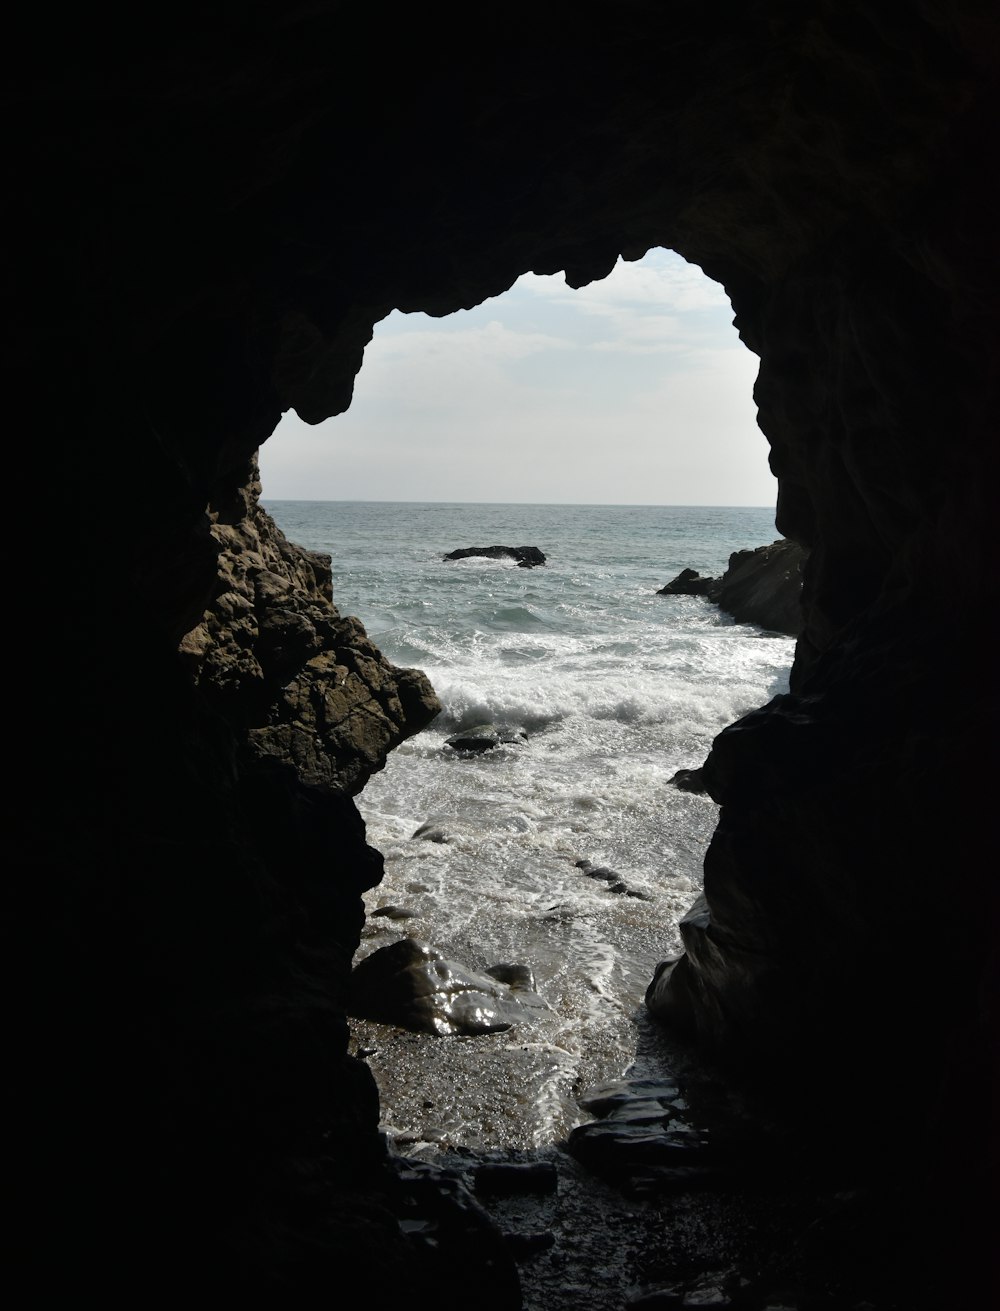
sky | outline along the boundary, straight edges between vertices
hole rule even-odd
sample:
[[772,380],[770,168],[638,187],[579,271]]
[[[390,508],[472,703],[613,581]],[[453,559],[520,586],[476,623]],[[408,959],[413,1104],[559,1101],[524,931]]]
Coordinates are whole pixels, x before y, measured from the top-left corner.
[[524,274],[506,294],[441,319],[394,311],[375,328],[348,412],[310,428],[290,410],[260,452],[264,499],[451,501],[463,502],[774,506],[777,493],[751,395],[758,359],[742,345],[732,324],[733,313],[723,289],[673,252],[657,249],[635,263],[619,262],[608,278],[578,290],[569,289],[562,275]]

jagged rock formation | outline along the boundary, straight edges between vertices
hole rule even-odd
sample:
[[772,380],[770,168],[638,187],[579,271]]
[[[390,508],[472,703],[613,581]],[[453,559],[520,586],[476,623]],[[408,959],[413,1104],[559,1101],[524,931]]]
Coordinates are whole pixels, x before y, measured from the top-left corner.
[[658,595],[685,595],[706,596],[739,622],[752,623],[770,630],[797,637],[804,627],[801,600],[804,567],[809,553],[796,543],[783,539],[758,548],[734,552],[724,574],[718,578],[704,577],[687,568],[658,591]]
[[201,620],[181,641],[180,648],[196,685],[225,717],[245,731],[249,756],[287,762],[306,785],[354,795],[385,762],[389,749],[427,725],[442,708],[422,671],[392,667],[369,640],[359,619],[341,616],[333,605],[330,558],[290,543],[259,504],[260,482],[254,465],[247,482],[224,509],[209,507],[212,534],[220,546],[217,592]]
[[[720,735],[704,775],[722,813],[706,865],[705,904],[685,930],[691,953],[657,981],[652,1005],[765,1088],[808,1113],[824,1135],[842,1126],[844,1079],[865,1089],[866,1127],[910,1194],[948,1204],[920,1209],[938,1252],[965,1241],[956,1270],[974,1269],[976,1214],[957,1205],[978,1186],[986,1112],[991,815],[986,773],[966,767],[996,730],[982,618],[996,611],[994,501],[997,331],[995,7],[968,0],[889,6],[756,0],[746,5],[511,5],[489,13],[461,55],[450,8],[396,10],[262,1],[225,13],[181,3],[132,11],[124,26],[113,9],[17,10],[9,25],[8,125],[8,431],[21,463],[7,479],[22,563],[10,570],[18,679],[8,734],[19,750],[8,884],[30,902],[18,916],[31,1071],[31,1204],[47,1248],[33,1287],[54,1303],[96,1287],[107,1304],[265,1293],[306,1302],[349,1262],[372,1262],[394,1306],[416,1258],[384,1201],[376,1095],[366,1068],[347,1059],[343,1005],[365,889],[380,873],[352,800],[249,745],[210,682],[194,684],[177,647],[214,602],[220,548],[205,507],[229,505],[286,407],[312,422],[345,409],[373,324],[395,307],[441,315],[498,294],[529,268],[581,285],[656,244],[676,249],[726,285],[743,339],[762,360],[755,393],[778,484],[777,530],[811,550],[791,693]],[[278,661],[299,628],[274,633]]]

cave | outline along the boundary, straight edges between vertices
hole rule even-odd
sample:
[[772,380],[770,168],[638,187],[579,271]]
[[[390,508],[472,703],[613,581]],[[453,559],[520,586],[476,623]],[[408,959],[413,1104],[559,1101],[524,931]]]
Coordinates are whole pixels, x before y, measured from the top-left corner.
[[[349,621],[259,623],[239,597],[240,554],[262,550],[282,592],[331,601],[327,566],[268,535],[256,517],[254,455],[289,407],[310,423],[344,411],[374,324],[395,308],[441,316],[502,292],[527,270],[584,285],[657,245],[679,252],[727,289],[742,339],[761,360],[755,396],[778,487],[777,530],[810,550],[791,690],[719,735],[705,770],[722,811],[705,866],[705,903],[685,929],[686,954],[652,982],[649,1007],[818,1151],[848,1154],[875,1179],[888,1279],[874,1306],[979,1305],[990,1245],[987,1205],[994,905],[988,755],[996,715],[987,637],[998,578],[993,545],[998,276],[995,178],[998,18],[978,0],[877,4],[590,5],[375,11],[327,0],[239,7],[17,14],[8,79],[11,499],[18,547],[9,674],[14,726],[15,1015],[26,1104],[13,1123],[24,1172],[18,1210],[40,1300],[88,1291],[112,1305],[161,1305],[186,1293],[305,1305],[352,1287],[352,1272],[379,1263],[370,1306],[474,1295],[481,1306],[517,1306],[516,1281],[486,1234],[447,1269],[402,1230],[370,1072],[347,1053],[346,987],[366,890],[381,872],[351,798],[392,745],[434,711],[421,675],[386,669]],[[363,681],[386,713],[376,729],[300,750],[270,711],[314,642]],[[230,662],[201,660],[225,617]]]

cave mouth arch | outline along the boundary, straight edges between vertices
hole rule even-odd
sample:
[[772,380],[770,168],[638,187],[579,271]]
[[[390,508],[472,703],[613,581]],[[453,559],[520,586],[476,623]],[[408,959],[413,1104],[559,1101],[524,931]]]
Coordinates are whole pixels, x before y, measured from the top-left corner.
[[[357,959],[419,937],[470,972],[510,957],[528,966],[547,1002],[519,1011],[523,1045],[497,1039],[475,1048],[424,1040],[391,1031],[392,1017],[407,1019],[406,1002],[386,997],[352,1029],[381,1086],[383,1113],[397,1143],[425,1140],[482,1150],[562,1139],[580,1116],[571,1091],[615,1077],[634,1060],[643,994],[662,955],[681,950],[675,926],[700,889],[701,860],[716,818],[713,804],[667,787],[676,770],[701,765],[717,730],[786,688],[793,642],[745,635],[705,601],[660,601],[656,588],[688,566],[720,574],[733,550],[759,547],[773,538],[773,480],[764,468],[760,510],[738,491],[743,447],[759,435],[750,396],[757,361],[739,344],[725,292],[678,256],[658,250],[580,291],[559,277],[526,276],[502,297],[442,321],[398,315],[377,326],[348,411],[315,433],[285,420],[261,451],[262,504],[296,543],[332,555],[334,604],[361,619],[385,656],[427,672],[444,707],[430,730],[395,751],[358,797],[371,842],[388,857],[386,879],[366,897],[369,913]],[[538,571],[441,563],[451,546],[488,539],[542,542],[549,562]],[[491,757],[450,768],[448,742],[487,720],[526,734],[531,744],[515,763]],[[596,456],[590,489],[612,489],[609,447],[627,470],[629,444],[643,470],[629,497],[579,494],[571,465]],[[457,505],[449,465],[481,467],[467,479],[477,503]],[[451,1023],[445,998],[439,1009],[414,1007],[403,1028]],[[685,505],[649,506],[661,484]],[[308,438],[287,456],[279,447],[300,431]],[[543,464],[547,445],[557,450],[555,470]],[[299,496],[269,496],[273,481]],[[587,879],[579,867],[617,873]],[[408,839],[431,830],[434,844]]]
[[347,413],[311,428],[289,411],[259,453],[264,500],[480,501],[596,504],[773,505],[776,491],[751,399],[758,361],[739,341],[725,290],[670,250],[654,249],[632,262],[619,259],[607,276],[576,290],[561,275],[523,274],[505,293],[442,318],[394,312],[375,326]]

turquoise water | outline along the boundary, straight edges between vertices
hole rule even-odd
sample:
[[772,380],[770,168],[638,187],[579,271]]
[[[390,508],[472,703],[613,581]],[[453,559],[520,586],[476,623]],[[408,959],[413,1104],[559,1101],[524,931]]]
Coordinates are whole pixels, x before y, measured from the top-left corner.
[[[386,1128],[401,1142],[475,1147],[537,1145],[560,1138],[578,1118],[573,1089],[624,1072],[635,1050],[635,1013],[655,962],[678,949],[677,922],[700,888],[702,858],[717,816],[710,799],[678,792],[668,781],[676,769],[700,764],[720,728],[786,688],[793,642],[731,621],[703,598],[660,598],[655,591],[684,567],[721,574],[732,551],[774,541],[773,511],[764,509],[267,501],[267,507],[291,540],[332,555],[334,600],[341,612],[356,614],[390,660],[426,670],[445,708],[431,727],[399,747],[358,799],[372,841],[386,855],[386,880],[366,898],[369,907],[404,905],[413,919],[369,921],[361,955],[405,932],[475,969],[504,958],[530,963],[552,1012],[525,1032],[472,1039],[424,1039],[369,1025],[357,1026],[382,1089]],[[444,745],[455,730],[488,721],[512,722],[528,730],[528,741],[469,760]],[[495,544],[539,546],[548,564],[528,571],[509,561],[442,559],[454,548]],[[578,871],[581,858],[611,866],[649,901],[615,895]],[[447,833],[445,844],[413,839],[416,828],[431,820]],[[429,1077],[440,1082],[436,1097],[416,1099]]]

